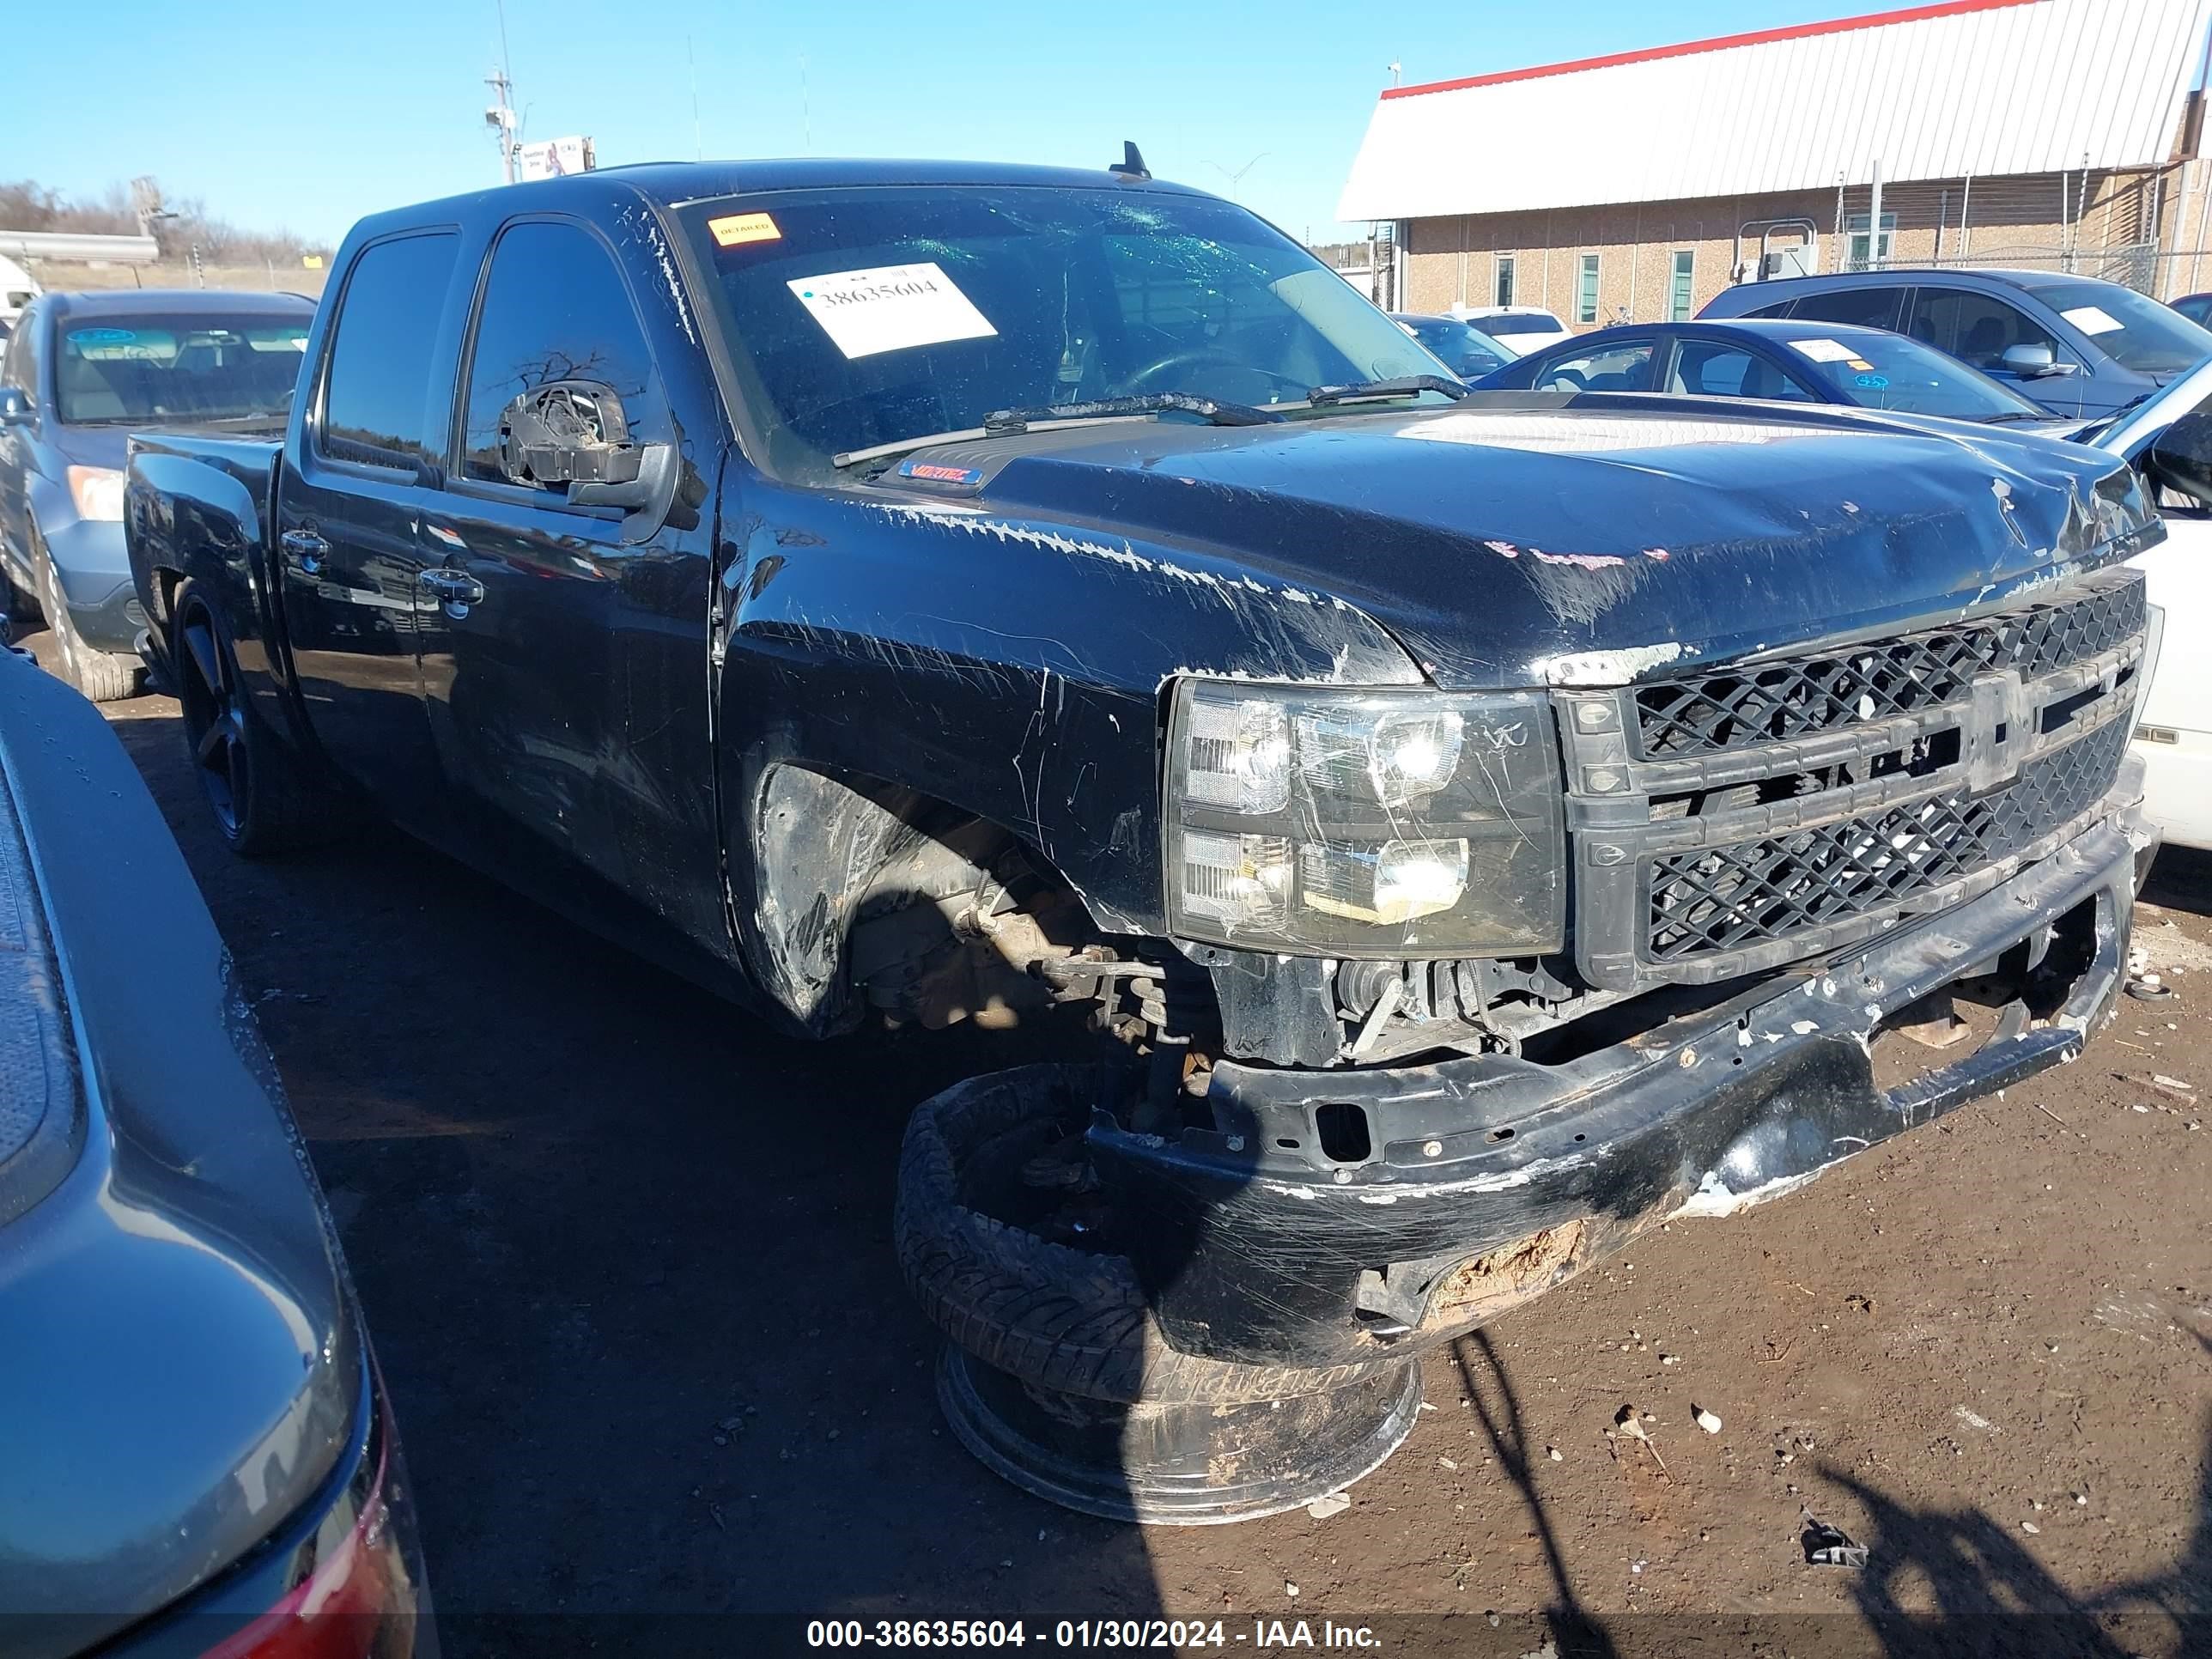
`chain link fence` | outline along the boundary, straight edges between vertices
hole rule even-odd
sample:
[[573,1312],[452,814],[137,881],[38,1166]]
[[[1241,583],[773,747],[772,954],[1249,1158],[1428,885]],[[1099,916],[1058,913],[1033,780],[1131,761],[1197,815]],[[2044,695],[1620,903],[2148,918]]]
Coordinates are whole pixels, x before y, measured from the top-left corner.
[[2055,272],[2115,282],[2154,298],[2170,301],[2212,285],[2212,252],[2198,250],[2162,250],[2155,241],[2093,248],[2065,248],[2043,244],[1977,244],[1968,255],[1911,262],[1917,266],[1964,270],[2012,269]]

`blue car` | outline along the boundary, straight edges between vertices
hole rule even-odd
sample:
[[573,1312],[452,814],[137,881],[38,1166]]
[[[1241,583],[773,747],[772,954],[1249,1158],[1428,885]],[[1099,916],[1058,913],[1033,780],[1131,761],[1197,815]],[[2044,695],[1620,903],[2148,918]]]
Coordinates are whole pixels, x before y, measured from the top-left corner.
[[1655,392],[1840,405],[2014,426],[2064,436],[2080,427],[1948,356],[1903,336],[1862,326],[1762,320],[1620,325],[1577,337],[1521,359],[1480,381],[1480,389]]
[[43,615],[53,633],[60,672],[93,701],[118,700],[137,691],[142,668],[134,643],[146,620],[133,592],[121,521],[127,438],[133,430],[152,428],[237,432],[283,424],[315,306],[294,294],[128,290],[38,295],[17,320],[0,375],[0,565],[11,616]]
[[1750,283],[1725,290],[1703,309],[1699,320],[1771,318],[1895,330],[1942,350],[2015,388],[2055,414],[2086,422],[2129,405],[2212,355],[2212,332],[2156,301],[2117,283],[2073,275],[2033,270],[1887,270]]

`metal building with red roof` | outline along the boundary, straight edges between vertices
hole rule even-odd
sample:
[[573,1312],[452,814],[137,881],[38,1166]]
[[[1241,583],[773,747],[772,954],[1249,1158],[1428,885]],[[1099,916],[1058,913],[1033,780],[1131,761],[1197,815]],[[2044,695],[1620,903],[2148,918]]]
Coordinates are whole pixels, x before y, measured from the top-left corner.
[[2200,76],[2212,0],[1947,0],[1898,9],[1389,88],[1380,95],[1339,203],[1341,219],[1376,222],[1394,248],[1391,301],[1407,310],[1538,303],[1577,326],[1684,315],[1747,275],[1892,264],[2009,264],[2076,269],[2171,295],[2212,276],[2204,252],[2212,168],[2196,158],[2202,137]]

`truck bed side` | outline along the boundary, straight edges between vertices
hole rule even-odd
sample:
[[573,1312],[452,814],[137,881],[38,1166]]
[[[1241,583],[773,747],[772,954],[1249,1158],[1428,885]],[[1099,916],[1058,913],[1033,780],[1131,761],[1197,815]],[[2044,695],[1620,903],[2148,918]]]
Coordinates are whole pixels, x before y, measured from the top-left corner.
[[272,728],[297,748],[307,747],[306,732],[291,690],[276,583],[280,565],[270,557],[276,492],[283,447],[282,438],[195,436],[143,433],[131,439],[125,510],[125,533],[134,583],[150,623],[143,648],[155,669],[173,686],[178,666],[170,660],[168,632],[175,590],[186,579],[213,597],[234,640],[238,665],[256,706]]

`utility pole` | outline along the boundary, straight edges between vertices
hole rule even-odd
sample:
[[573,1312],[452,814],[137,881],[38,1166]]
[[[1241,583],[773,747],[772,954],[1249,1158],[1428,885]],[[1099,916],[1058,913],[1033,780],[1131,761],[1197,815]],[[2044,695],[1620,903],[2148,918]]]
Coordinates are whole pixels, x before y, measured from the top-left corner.
[[1882,210],[1882,183],[1881,161],[1877,157],[1873,163],[1869,218],[1869,269],[1878,270],[1882,267],[1881,235]]
[[696,64],[691,36],[686,34],[687,65],[689,69],[695,133],[695,161],[704,160],[701,131]]
[[517,183],[517,119],[512,100],[513,84],[507,70],[508,56],[503,1],[500,0],[498,8],[501,42],[500,59],[485,82],[493,90],[493,102],[484,113],[485,123],[493,129],[501,151],[503,181],[508,184]]

